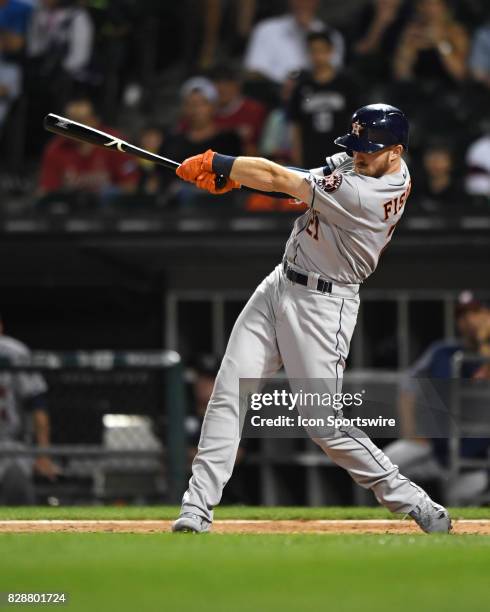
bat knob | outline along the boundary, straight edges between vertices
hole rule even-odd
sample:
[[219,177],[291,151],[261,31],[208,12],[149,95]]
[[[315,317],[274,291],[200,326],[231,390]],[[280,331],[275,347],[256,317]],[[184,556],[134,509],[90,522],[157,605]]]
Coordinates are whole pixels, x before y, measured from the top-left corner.
[[226,185],[228,178],[223,175],[217,175],[215,179],[215,186],[217,190],[223,189]]

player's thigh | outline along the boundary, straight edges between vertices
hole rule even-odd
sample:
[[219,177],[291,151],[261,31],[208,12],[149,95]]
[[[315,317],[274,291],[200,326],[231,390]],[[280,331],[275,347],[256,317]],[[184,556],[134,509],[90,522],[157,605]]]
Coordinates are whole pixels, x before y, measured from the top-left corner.
[[317,378],[341,380],[349,350],[351,339],[356,322],[359,303],[357,298],[345,298],[333,295],[323,294],[296,285],[290,289],[290,297],[284,316],[277,330],[278,343],[288,378]]
[[217,384],[235,384],[239,378],[264,378],[272,375],[281,367],[282,363],[277,341],[275,328],[276,322],[277,286],[276,277],[273,273],[258,287],[241,312],[232,330],[218,376]]

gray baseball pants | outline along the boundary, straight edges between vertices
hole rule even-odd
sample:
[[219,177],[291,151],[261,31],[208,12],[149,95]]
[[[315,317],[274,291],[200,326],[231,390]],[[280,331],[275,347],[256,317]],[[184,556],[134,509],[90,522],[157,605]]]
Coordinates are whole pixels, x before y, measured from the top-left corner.
[[[193,462],[189,487],[183,497],[182,512],[192,512],[212,521],[214,508],[220,501],[223,489],[232,473],[240,437],[239,378],[271,378],[283,364],[288,378],[307,379],[311,378],[335,381],[337,393],[341,391],[341,382],[359,307],[358,286],[334,285],[331,295],[288,281],[280,264],[258,287],[239,316],[233,328],[208,406],[202,428],[198,451]],[[400,473],[397,466],[359,430],[341,428],[313,440],[336,464],[347,470],[357,484],[373,491],[379,502],[394,512],[407,513],[413,509],[424,492]],[[311,285],[316,287],[315,275],[310,275]]]

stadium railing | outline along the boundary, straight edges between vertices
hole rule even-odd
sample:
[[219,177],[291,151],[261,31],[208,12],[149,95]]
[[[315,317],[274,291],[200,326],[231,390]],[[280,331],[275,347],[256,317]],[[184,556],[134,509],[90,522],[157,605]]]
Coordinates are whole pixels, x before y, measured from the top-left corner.
[[[384,302],[393,310],[394,326],[392,331],[383,330],[383,334],[392,333],[396,338],[396,361],[399,370],[407,368],[413,360],[417,358],[421,349],[414,342],[418,334],[419,320],[412,310],[419,305],[424,305],[424,317],[429,316],[425,304],[432,303],[438,312],[431,315],[436,318],[431,325],[435,329],[440,328],[440,337],[450,339],[455,337],[455,309],[459,291],[449,290],[399,289],[362,289],[360,308],[355,331],[353,336],[349,366],[353,368],[369,368],[373,366],[368,360],[366,350],[370,342],[367,335],[368,321],[368,309],[372,307],[376,308]],[[206,349],[218,355],[223,355],[231,328],[238,313],[237,307],[244,305],[252,292],[235,289],[221,289],[205,290],[180,289],[167,291],[165,297],[165,346],[178,351],[180,345],[179,330],[179,322],[184,315],[183,307],[195,304],[201,314],[207,311],[212,345]],[[489,299],[490,292],[478,292],[482,299]],[[203,309],[203,304],[207,305],[207,309]]]

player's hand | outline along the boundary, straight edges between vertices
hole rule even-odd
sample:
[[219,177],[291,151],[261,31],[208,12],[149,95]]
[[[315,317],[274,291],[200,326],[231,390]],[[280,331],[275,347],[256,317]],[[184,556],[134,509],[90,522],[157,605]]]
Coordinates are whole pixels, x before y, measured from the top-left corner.
[[234,189],[238,189],[242,186],[239,183],[229,178],[227,180],[225,184],[220,188],[216,188],[216,174],[213,172],[202,172],[198,177],[195,183],[198,187],[209,192],[210,193],[220,195],[228,192]]
[[200,154],[187,159],[177,168],[176,173],[179,177],[198,186],[200,188],[214,194],[223,194],[235,189],[240,188],[240,184],[228,178],[224,186],[217,189],[215,183],[216,179],[216,175],[213,170],[213,159],[215,152],[211,150],[207,150],[204,154]]
[[215,152],[209,149],[204,153],[186,159],[176,170],[177,175],[184,180],[196,184],[198,177],[203,173],[212,173],[213,169],[212,165]]
[[47,456],[38,456],[34,464],[34,468],[37,473],[47,478],[52,481],[56,480],[57,477],[61,472],[60,468]]

